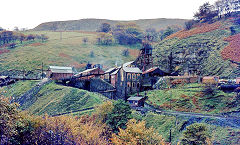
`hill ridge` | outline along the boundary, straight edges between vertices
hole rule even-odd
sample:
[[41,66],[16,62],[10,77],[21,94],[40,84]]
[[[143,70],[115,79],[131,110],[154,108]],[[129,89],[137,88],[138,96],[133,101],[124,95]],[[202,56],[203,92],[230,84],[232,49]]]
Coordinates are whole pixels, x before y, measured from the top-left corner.
[[140,26],[141,29],[145,30],[149,28],[154,28],[158,30],[167,28],[169,26],[173,25],[177,25],[181,27],[183,27],[184,23],[189,20],[188,19],[170,18],[159,18],[147,19],[127,20],[112,20],[108,19],[90,18],[86,18],[82,19],[76,20],[56,21],[46,22],[40,24],[32,30],[39,31],[50,30],[54,31],[73,30],[93,31],[96,31],[102,23],[108,23],[112,25],[114,25],[118,23],[124,23],[133,22]]

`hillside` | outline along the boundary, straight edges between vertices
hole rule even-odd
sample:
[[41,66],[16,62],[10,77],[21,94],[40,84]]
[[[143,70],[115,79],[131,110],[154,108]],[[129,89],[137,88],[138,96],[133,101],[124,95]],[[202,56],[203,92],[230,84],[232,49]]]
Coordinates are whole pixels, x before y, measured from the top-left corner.
[[[99,104],[103,103],[103,102],[106,98],[102,95],[78,89],[55,84],[56,83],[52,82],[43,86],[41,89],[36,95],[32,96],[30,100],[27,100],[19,107],[26,110],[33,114],[38,115],[43,115],[46,113],[50,115],[54,115],[56,114],[74,111],[89,108],[94,107]],[[4,95],[14,97],[14,99],[18,99],[20,97],[26,92],[32,88],[39,81],[20,81],[14,84],[3,88],[5,92]]]
[[[199,23],[189,30],[183,30],[175,33],[169,36],[155,46],[155,64],[158,65],[164,69],[170,71],[177,71],[183,74],[188,71],[196,71],[198,75],[206,76],[209,75],[216,75],[227,78],[233,78],[237,76],[240,68],[238,65],[239,63],[239,47],[239,35],[240,31],[239,26],[236,21],[237,21],[238,16],[225,19],[217,20],[213,23]],[[166,58],[171,58],[171,64],[169,64],[170,60]]]
[[48,30],[53,31],[71,31],[75,30],[86,31],[95,31],[99,28],[102,23],[108,23],[112,25],[114,25],[121,22],[122,23],[133,22],[140,26],[141,29],[145,30],[149,28],[155,28],[156,30],[165,29],[169,26],[176,25],[182,27],[187,20],[185,19],[172,19],[160,18],[158,19],[144,19],[128,21],[106,20],[108,19],[83,19],[77,20],[63,21],[49,22],[43,23],[34,28],[33,30],[38,31],[44,31]]
[[[46,70],[49,65],[73,66],[77,69],[85,68],[87,62],[95,64],[103,64],[104,68],[113,66],[117,63],[119,65],[127,61],[134,60],[138,53],[137,48],[140,46],[126,46],[114,44],[109,46],[101,45],[97,45],[96,42],[97,33],[77,32],[63,32],[37,31],[29,31],[24,34],[44,34],[49,37],[49,40],[45,42],[38,40],[27,42],[23,42],[23,44],[19,44],[16,48],[6,49],[0,48],[0,65],[1,71],[13,69],[22,70],[30,70],[41,69],[41,63],[43,63]],[[122,51],[129,48],[130,56],[123,56]],[[85,37],[89,40],[85,43],[82,41]],[[1,50],[8,50],[3,52],[1,54]]]
[[[215,114],[240,110],[239,101],[236,95],[237,94],[233,92],[229,93],[226,93],[222,91],[217,89],[217,88],[209,88],[202,84],[196,84],[188,84],[181,86],[181,85],[175,88],[162,90],[158,90],[148,91],[147,96],[148,96],[147,103],[150,104],[156,108],[167,110],[170,110],[186,112],[193,112],[207,114]],[[211,89],[213,90],[213,92],[209,91]]]

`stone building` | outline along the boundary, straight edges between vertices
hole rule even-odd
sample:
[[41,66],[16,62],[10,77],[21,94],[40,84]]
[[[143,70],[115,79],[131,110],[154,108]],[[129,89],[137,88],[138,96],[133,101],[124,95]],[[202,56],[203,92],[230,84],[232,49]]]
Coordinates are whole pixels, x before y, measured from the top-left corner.
[[124,64],[114,72],[111,75],[111,84],[116,87],[116,96],[119,98],[125,99],[126,100],[129,94],[131,94],[139,92],[141,87],[141,78],[142,72],[139,68],[135,66],[133,61],[132,61]]

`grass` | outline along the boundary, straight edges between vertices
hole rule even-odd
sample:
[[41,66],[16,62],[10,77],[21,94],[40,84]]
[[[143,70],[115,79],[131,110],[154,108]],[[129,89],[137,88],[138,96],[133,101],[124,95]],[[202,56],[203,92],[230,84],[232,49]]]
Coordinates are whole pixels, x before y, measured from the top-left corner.
[[165,141],[169,141],[169,137],[170,129],[171,129],[172,140],[172,144],[176,144],[180,142],[183,134],[187,126],[193,123],[204,123],[207,127],[208,131],[212,138],[211,139],[214,144],[235,144],[239,144],[240,130],[240,129],[236,129],[229,127],[216,126],[210,122],[206,122],[206,120],[192,121],[192,118],[178,117],[165,115],[161,115],[153,113],[148,113],[144,116],[137,113],[138,112],[133,112],[133,117],[138,120],[142,120],[145,121],[147,127],[152,127],[156,130],[155,131],[162,135],[162,136]]
[[239,105],[231,107],[231,103],[237,102],[236,101],[235,94],[233,93],[224,93],[223,91],[219,90],[215,90],[214,94],[213,95],[209,95],[202,93],[205,88],[203,84],[200,84],[194,83],[192,84],[187,84],[183,86],[179,86],[175,88],[168,90],[169,89],[162,90],[158,90],[148,91],[147,94],[148,98],[146,102],[152,105],[156,108],[164,109],[167,110],[171,110],[188,112],[207,113],[214,114],[218,113],[231,111],[239,109]]
[[[97,34],[93,33],[73,32],[61,32],[39,31],[30,31],[24,33],[29,34],[44,34],[48,36],[49,40],[43,43],[39,41],[32,42],[28,44],[20,45],[14,49],[10,49],[10,52],[1,54],[0,57],[0,66],[1,70],[18,69],[32,70],[41,68],[41,64],[43,61],[45,69],[50,65],[54,65],[73,66],[79,69],[85,67],[86,63],[99,63],[104,65],[104,68],[114,66],[115,63],[121,64],[127,61],[134,60],[138,51],[136,50],[136,46],[127,46],[115,45],[107,46],[97,45],[95,41],[96,41]],[[126,49],[127,48],[135,52],[136,53],[130,53],[131,55],[126,57],[122,55],[122,50]],[[88,38],[88,42],[86,44],[81,41],[84,37]],[[90,52],[94,52],[94,57],[90,57]],[[62,33],[62,39],[60,39],[60,33]]]
[[3,87],[3,93],[4,91],[3,95],[5,96],[14,97],[16,99],[21,96],[26,92],[31,89],[34,85],[35,85],[40,81],[31,81],[27,80],[25,81],[19,81],[11,85]]
[[[94,107],[99,104],[100,104],[104,101],[105,97],[99,94],[86,91],[75,88],[58,85],[53,82],[50,83],[45,85],[44,85],[41,89],[36,95],[31,97],[31,99],[26,101],[20,108],[22,108],[22,107],[31,113],[37,115],[42,115],[46,113],[50,115],[58,114],[68,112],[79,110],[87,108]],[[4,88],[4,91],[6,91],[5,96],[14,96],[19,97],[31,88],[32,88],[35,83],[36,85],[36,81],[19,81],[17,83]],[[78,114],[91,113],[91,110],[87,111],[81,112],[78,112],[73,114]]]

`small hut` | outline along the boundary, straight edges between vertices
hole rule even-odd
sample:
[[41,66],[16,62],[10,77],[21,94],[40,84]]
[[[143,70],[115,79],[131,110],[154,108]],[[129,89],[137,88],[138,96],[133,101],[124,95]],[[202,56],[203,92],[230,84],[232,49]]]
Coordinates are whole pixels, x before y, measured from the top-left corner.
[[143,108],[144,104],[144,99],[145,101],[144,97],[131,97],[127,99],[127,100],[131,107],[141,107],[142,106]]

